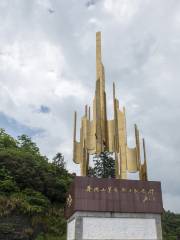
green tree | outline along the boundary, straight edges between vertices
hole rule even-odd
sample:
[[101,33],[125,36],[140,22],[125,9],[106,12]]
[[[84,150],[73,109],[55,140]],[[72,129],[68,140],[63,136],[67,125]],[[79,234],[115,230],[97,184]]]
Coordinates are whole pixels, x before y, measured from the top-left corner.
[[65,164],[64,155],[63,157],[62,153],[58,152],[53,159],[52,163],[59,168],[64,169],[65,169]]
[[20,148],[25,151],[33,154],[40,155],[40,151],[36,144],[37,143],[34,143],[31,139],[31,138],[24,134],[20,135],[22,136],[18,136],[18,144],[19,148]]
[[9,172],[3,167],[1,168],[0,169],[0,193],[3,194],[3,193],[6,194],[10,194],[10,193],[19,191],[19,190],[12,176],[10,176]]
[[35,190],[40,192],[50,199],[50,201],[63,203],[65,199],[67,189],[69,185],[72,180],[72,176],[68,173],[66,169],[62,169],[58,168],[51,163],[46,160],[43,156],[39,156],[23,150],[19,149],[16,150],[12,149],[0,151],[0,169],[4,167],[10,174],[14,179],[20,189],[22,190],[26,188],[31,188]]
[[0,149],[15,148],[17,148],[18,147],[17,140],[16,141],[13,137],[6,133],[4,129],[0,128]]
[[176,240],[179,235],[180,237],[180,214],[175,214],[169,211],[165,212],[164,212],[162,216],[163,235],[164,240],[171,240],[175,239]]
[[[69,186],[74,176],[68,172],[65,168],[65,161],[62,153],[57,153],[52,163],[48,161],[47,157],[41,155],[40,151],[35,142],[32,141],[31,138],[24,134],[18,137],[18,140],[6,133],[4,129],[0,129],[0,238],[15,239],[14,236],[18,239],[22,239],[22,236],[27,237],[23,239],[35,239],[37,235],[44,236],[42,239],[60,240],[65,239],[66,227],[66,222],[63,216],[63,209],[65,202],[66,194]],[[26,219],[25,222],[29,224],[29,226],[18,225],[19,223],[14,222],[14,215],[18,215],[19,218]],[[7,224],[3,222],[5,217],[6,218],[13,222]],[[18,231],[18,238],[16,235]]]
[[90,168],[89,173],[90,176],[94,176],[100,178],[110,178],[108,177],[114,178],[115,176],[115,161],[112,156],[112,153],[108,152],[103,152],[99,154],[97,154],[93,157],[94,167],[95,168]]

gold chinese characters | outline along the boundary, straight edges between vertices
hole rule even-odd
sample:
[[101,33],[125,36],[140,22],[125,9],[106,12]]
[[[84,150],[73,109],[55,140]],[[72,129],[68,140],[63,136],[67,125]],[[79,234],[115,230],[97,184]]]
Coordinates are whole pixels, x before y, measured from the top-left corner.
[[66,201],[66,205],[69,207],[73,206],[72,205],[72,196],[69,194]]
[[140,188],[134,188],[118,187],[114,187],[110,186],[104,187],[95,186],[87,185],[84,189],[85,192],[90,193],[99,193],[104,192],[109,194],[110,193],[131,193],[136,195],[141,194],[142,198],[142,202],[144,203],[148,201],[155,201],[155,190],[152,188],[148,189]]

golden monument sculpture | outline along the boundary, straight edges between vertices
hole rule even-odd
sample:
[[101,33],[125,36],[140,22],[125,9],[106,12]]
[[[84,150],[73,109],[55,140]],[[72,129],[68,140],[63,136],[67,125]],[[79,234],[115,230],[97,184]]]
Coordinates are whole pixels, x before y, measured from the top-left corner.
[[89,155],[98,154],[105,151],[111,152],[115,154],[116,178],[121,179],[127,179],[127,172],[132,173],[139,172],[139,180],[147,180],[147,168],[146,159],[145,142],[143,138],[143,142],[144,162],[141,164],[140,143],[139,131],[136,124],[135,126],[135,140],[136,144],[134,148],[129,148],[127,144],[127,135],[126,124],[125,107],[121,111],[119,107],[119,102],[116,97],[115,90],[115,85],[113,82],[113,91],[114,113],[114,117],[111,121],[107,119],[106,99],[105,84],[105,79],[104,68],[101,57],[101,32],[96,32],[96,85],[95,96],[93,102],[93,115],[91,120],[91,110],[86,104],[85,109],[85,115],[81,118],[80,139],[79,143],[76,139],[76,127],[77,115],[75,111],[74,124],[73,156],[73,160],[76,164],[80,164],[81,172],[81,176],[87,176],[89,164]]

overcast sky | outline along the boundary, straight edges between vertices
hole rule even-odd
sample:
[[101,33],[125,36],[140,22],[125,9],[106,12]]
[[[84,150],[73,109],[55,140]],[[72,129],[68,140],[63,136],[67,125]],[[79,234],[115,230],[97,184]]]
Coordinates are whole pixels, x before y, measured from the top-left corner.
[[149,179],[162,181],[164,208],[173,211],[180,212],[180,77],[180,0],[174,0],[27,0],[0,0],[0,127],[5,128],[7,132],[16,137],[24,132],[38,143],[42,153],[47,155],[50,159],[58,152],[63,152],[69,171],[78,171],[78,167],[72,163],[72,145],[73,113],[77,109],[79,120],[83,113],[85,103],[92,104],[95,87],[95,32],[100,30],[102,34],[102,54],[105,68],[109,118],[112,113],[112,81],[116,83],[116,94],[120,102],[120,106],[125,106],[127,114],[128,138],[130,147],[133,143],[133,124],[137,123],[142,135],[146,139]]

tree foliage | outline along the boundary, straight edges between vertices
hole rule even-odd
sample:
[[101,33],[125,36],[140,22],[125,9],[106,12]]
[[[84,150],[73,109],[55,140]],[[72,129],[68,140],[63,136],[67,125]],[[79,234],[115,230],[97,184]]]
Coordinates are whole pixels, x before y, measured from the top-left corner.
[[5,132],[5,130],[1,128],[0,131],[0,149],[15,148],[17,148],[17,143],[18,143],[16,139],[15,139],[11,136]]
[[162,217],[163,232],[163,236],[164,240],[176,240],[180,238],[180,214],[175,214],[169,211],[166,212],[165,211]]
[[[14,214],[22,214],[28,217],[30,217],[31,221],[30,225],[35,224],[40,226],[41,233],[39,236],[43,239],[56,239],[60,240],[65,233],[66,229],[62,208],[65,201],[66,193],[73,177],[65,168],[65,163],[63,155],[58,152],[51,162],[46,158],[48,157],[41,155],[40,151],[36,144],[28,136],[23,134],[16,139],[6,133],[4,129],[0,129],[0,218],[7,217]],[[4,230],[6,232],[10,225],[4,223],[0,224],[0,235]],[[26,229],[29,234],[34,232],[35,227],[30,226],[30,230]],[[35,234],[33,237],[27,239],[35,239]]]
[[0,193],[4,194],[8,194],[12,192],[17,192],[19,189],[15,182],[13,178],[9,173],[3,166],[1,169],[0,167]]
[[37,143],[34,143],[31,139],[31,138],[24,134],[20,136],[18,136],[18,147],[23,151],[31,153],[36,155],[40,155],[40,151],[36,144]]
[[58,152],[53,159],[53,162],[52,163],[57,167],[61,169],[65,169],[65,163],[64,156],[62,155],[63,154]]
[[24,135],[18,137],[18,140],[13,139],[11,136],[2,131],[4,133],[0,137],[0,142],[3,142],[4,136],[6,136],[6,143],[9,142],[10,143],[9,147],[7,144],[1,145],[0,158],[0,172],[5,171],[9,173],[9,179],[4,180],[4,185],[16,183],[17,187],[21,190],[28,188],[31,188],[35,190],[40,192],[50,199],[51,202],[58,202],[63,203],[65,199],[65,195],[72,178],[65,168],[65,164],[64,159],[61,153],[56,154],[56,158],[54,158],[53,164],[47,161],[47,157],[41,155],[39,149],[35,143],[28,136]]
[[94,155],[93,160],[94,164],[94,168],[91,167],[89,170],[89,176],[94,176],[100,178],[110,178],[108,177],[114,178],[115,176],[115,161],[113,157],[112,158],[112,153],[108,152],[102,152],[102,153]]

